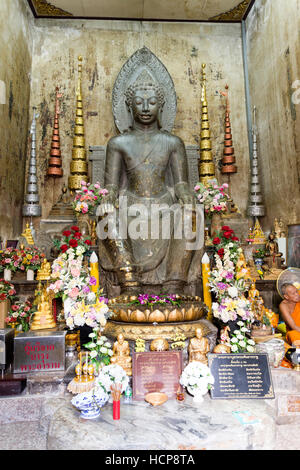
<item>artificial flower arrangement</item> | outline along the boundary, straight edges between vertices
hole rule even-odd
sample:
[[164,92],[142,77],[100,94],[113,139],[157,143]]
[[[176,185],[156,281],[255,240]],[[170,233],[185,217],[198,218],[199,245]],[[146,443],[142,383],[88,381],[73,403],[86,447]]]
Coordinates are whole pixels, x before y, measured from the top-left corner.
[[[82,326],[86,325],[90,327],[94,328],[100,325],[101,329],[103,330],[111,313],[104,299],[99,298],[95,303],[90,304],[83,300],[80,302],[71,303],[70,309],[67,314],[66,323],[69,328],[72,329],[76,326]],[[65,308],[65,318],[66,316],[66,306]],[[63,304],[66,305],[66,302]]]
[[2,279],[0,279],[0,302],[3,301],[8,300],[13,301],[16,294],[16,292],[14,288],[14,285],[9,282]]
[[111,357],[113,353],[111,344],[105,336],[99,336],[100,327],[94,328],[92,333],[89,334],[91,341],[83,346],[90,351],[90,355],[91,361],[94,364],[96,372],[99,373],[99,369],[100,365],[106,366],[110,364]]
[[136,304],[152,308],[152,307],[157,306],[167,305],[180,306],[180,301],[177,297],[176,295],[166,295],[168,294],[154,295],[142,294],[138,296],[138,298],[129,303],[131,304],[129,305],[136,305]]
[[217,253],[221,259],[223,258],[225,253],[225,248],[230,255],[230,260],[235,264],[237,262],[241,252],[240,244],[239,239],[235,234],[233,230],[228,226],[223,226],[221,230],[218,234],[213,240],[213,244]]
[[236,324],[240,327],[231,334],[230,342],[231,352],[234,353],[255,353],[255,341],[254,341],[246,336],[251,332],[247,326],[247,322],[240,321]]
[[0,271],[7,269],[13,272],[18,271],[16,270],[27,271],[28,269],[35,270],[39,269],[45,256],[37,247],[32,246],[20,249],[15,249],[10,247],[0,251]]
[[216,250],[215,257],[215,266],[210,275],[210,284],[212,292],[215,294],[216,300],[212,305],[212,312],[215,318],[219,319],[224,323],[241,319],[245,321],[254,322],[254,316],[251,307],[251,303],[246,299],[245,294],[248,289],[247,273],[243,273],[243,269],[238,266],[243,253],[238,239],[231,228],[227,226],[223,226],[220,233],[213,241]]
[[20,270],[25,271],[25,268],[23,264],[23,259],[21,253],[17,250],[11,247],[5,249],[0,251],[0,270],[3,271],[6,269],[15,272],[20,269]]
[[81,189],[76,191],[76,195],[73,203],[73,207],[75,212],[83,214],[92,214],[96,206],[100,204],[103,197],[109,192],[105,189],[102,189],[99,182],[95,184],[86,183],[85,181],[81,181]]
[[223,185],[219,186],[212,182],[205,185],[199,182],[194,189],[197,194],[197,197],[200,203],[204,204],[204,208],[205,214],[209,217],[216,213],[221,213],[227,211],[227,203],[230,199],[229,195],[224,192],[228,188],[228,184],[224,183]]
[[45,258],[45,254],[41,252],[40,251],[37,247],[27,247],[19,252],[22,257],[22,264],[24,268],[26,271],[31,270],[35,271],[39,269],[41,267],[42,263]]
[[62,239],[54,239],[53,242],[54,246],[62,253],[70,252],[68,251],[73,248],[73,253],[77,256],[81,255],[88,252],[91,245],[91,241],[88,237],[84,237],[81,233],[78,226],[71,226],[70,230],[66,230],[62,232]]
[[192,361],[186,366],[181,375],[180,380],[180,384],[186,388],[189,393],[195,397],[196,401],[200,402],[203,401],[203,396],[211,389],[214,382],[214,378],[208,366],[200,362],[196,361]]
[[129,378],[123,368],[117,364],[111,364],[107,366],[105,366],[101,369],[99,374],[96,380],[96,386],[101,387],[107,394],[111,394],[111,386],[115,384],[121,384],[121,394],[125,391],[129,383]]
[[36,310],[33,306],[31,302],[27,300],[26,302],[17,301],[12,304],[7,316],[5,320],[7,324],[16,324],[16,330],[25,332],[29,331],[30,327],[30,321],[33,315]]
[[239,319],[252,323],[254,320],[254,315],[252,310],[250,301],[243,296],[240,296],[235,298],[225,297],[219,302],[212,302],[212,312],[215,318],[220,319],[223,323],[227,323],[230,321],[235,321]]

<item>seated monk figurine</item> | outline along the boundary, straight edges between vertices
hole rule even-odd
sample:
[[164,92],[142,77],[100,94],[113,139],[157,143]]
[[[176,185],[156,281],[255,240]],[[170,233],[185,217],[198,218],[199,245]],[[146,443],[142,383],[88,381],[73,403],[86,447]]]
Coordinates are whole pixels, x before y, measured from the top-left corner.
[[201,328],[197,328],[195,332],[196,336],[190,340],[188,351],[189,351],[189,362],[196,361],[201,362],[207,365],[208,363],[207,355],[210,350],[210,346],[209,341],[206,337],[203,336],[203,333]]
[[124,338],[123,334],[119,334],[116,341],[113,346],[113,355],[111,358],[111,363],[113,364],[117,364],[122,367],[128,376],[132,376],[132,366],[131,364],[132,360],[130,356],[130,351],[129,344],[128,342],[124,340]]
[[286,340],[292,345],[296,347],[300,347],[300,296],[299,292],[295,286],[287,283],[288,284],[283,284],[282,288],[281,288],[284,298],[279,307],[281,315],[286,324],[287,328],[287,333]]

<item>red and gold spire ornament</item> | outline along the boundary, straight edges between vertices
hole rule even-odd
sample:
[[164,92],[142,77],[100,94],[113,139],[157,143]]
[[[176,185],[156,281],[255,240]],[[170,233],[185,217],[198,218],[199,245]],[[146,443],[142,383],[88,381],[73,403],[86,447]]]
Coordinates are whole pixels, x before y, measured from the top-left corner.
[[222,95],[226,97],[226,102],[225,125],[224,148],[222,163],[221,173],[229,176],[232,174],[237,173],[237,166],[235,165],[236,161],[234,153],[233,141],[232,137],[230,117],[230,107],[229,103],[228,92],[229,87],[230,86],[226,85],[226,92],[222,92]]
[[61,99],[63,95],[59,92],[59,87],[56,87],[55,115],[54,120],[54,126],[51,147],[49,163],[48,171],[47,172],[47,176],[54,177],[62,177],[63,175],[62,163],[60,146],[59,123],[60,108],[59,103],[60,97]]

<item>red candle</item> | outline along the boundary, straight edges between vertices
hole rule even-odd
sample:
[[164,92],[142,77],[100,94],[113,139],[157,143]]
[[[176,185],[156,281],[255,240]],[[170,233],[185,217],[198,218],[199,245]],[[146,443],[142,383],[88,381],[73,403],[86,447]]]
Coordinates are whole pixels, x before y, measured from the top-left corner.
[[115,420],[119,420],[120,418],[120,400],[116,401],[113,401],[113,419]]

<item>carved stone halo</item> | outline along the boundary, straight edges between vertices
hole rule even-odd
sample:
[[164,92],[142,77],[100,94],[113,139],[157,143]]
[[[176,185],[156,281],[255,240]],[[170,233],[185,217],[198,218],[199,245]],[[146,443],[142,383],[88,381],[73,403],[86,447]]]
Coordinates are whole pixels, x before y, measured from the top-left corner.
[[164,92],[165,98],[165,102],[160,119],[160,124],[163,130],[172,131],[176,117],[177,103],[177,99],[173,81],[168,71],[161,61],[147,48],[143,47],[135,52],[127,61],[123,66],[119,73],[113,88],[112,99],[112,106],[113,114],[116,126],[121,133],[127,131],[132,125],[132,118],[127,106],[125,95],[127,88],[134,83],[144,70],[152,77],[153,81],[158,83]]

